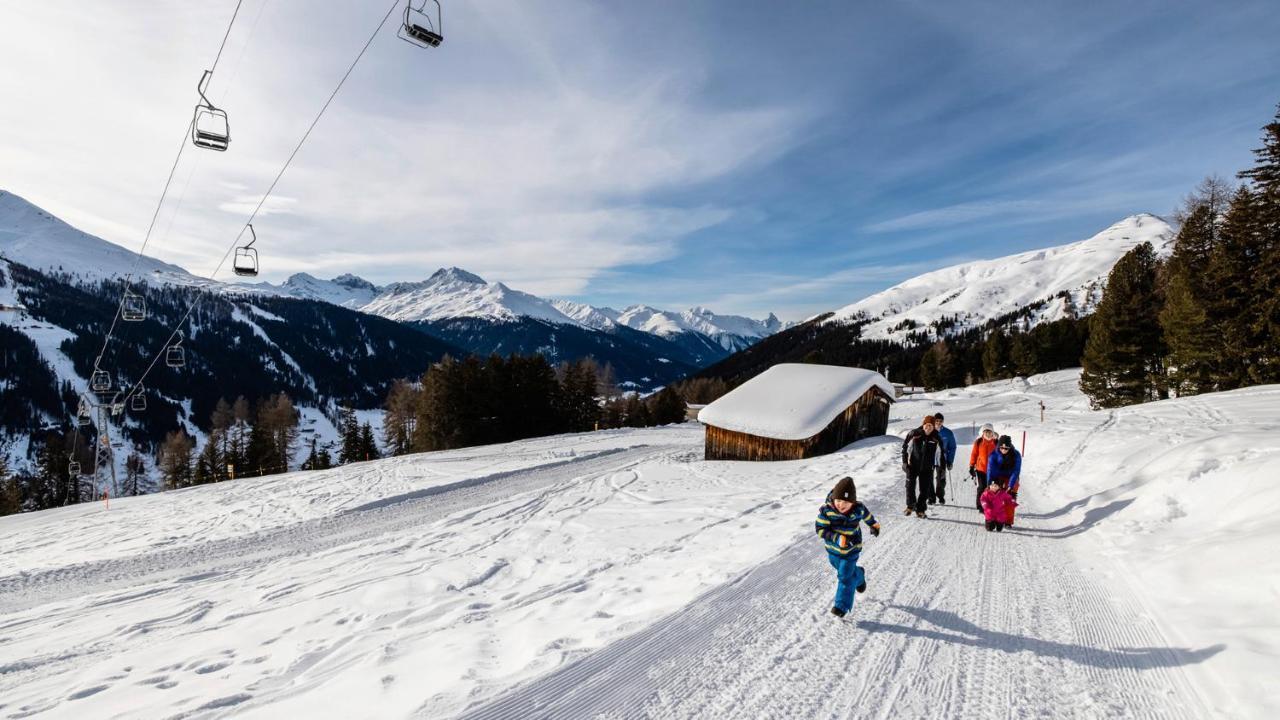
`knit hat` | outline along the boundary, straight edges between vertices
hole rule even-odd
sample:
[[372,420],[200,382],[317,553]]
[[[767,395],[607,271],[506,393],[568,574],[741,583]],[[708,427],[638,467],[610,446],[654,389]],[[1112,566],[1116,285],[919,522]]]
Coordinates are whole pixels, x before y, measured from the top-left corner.
[[995,431],[993,425],[990,423],[985,423],[980,430],[980,434],[990,430],[994,435]]
[[933,424],[935,420],[934,415],[925,415],[922,424]]
[[1013,443],[1011,437],[1007,435],[1001,435],[998,442],[998,446],[1002,447],[1005,446],[1013,447]]
[[857,502],[856,489],[852,477],[845,476],[838,481],[831,492],[831,500],[844,500],[850,502]]

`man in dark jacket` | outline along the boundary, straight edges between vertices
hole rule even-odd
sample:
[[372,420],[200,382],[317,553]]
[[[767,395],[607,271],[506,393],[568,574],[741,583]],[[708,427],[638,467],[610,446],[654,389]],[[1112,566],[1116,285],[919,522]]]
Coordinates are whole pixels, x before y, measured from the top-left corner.
[[[934,415],[935,421],[935,430],[943,444],[945,459],[945,467],[939,467],[935,484],[935,495],[937,503],[945,505],[945,490],[950,471],[953,465],[957,451],[957,443],[953,432],[944,425],[944,414],[937,411]],[[933,504],[932,498],[929,504]]]
[[928,501],[933,498],[934,492],[933,480],[939,469],[945,466],[945,453],[942,440],[935,432],[935,422],[933,416],[926,416],[920,428],[914,429],[909,433],[904,441],[902,451],[902,468],[906,478],[905,488],[907,506],[904,514],[909,515],[913,512],[920,518],[925,518]]

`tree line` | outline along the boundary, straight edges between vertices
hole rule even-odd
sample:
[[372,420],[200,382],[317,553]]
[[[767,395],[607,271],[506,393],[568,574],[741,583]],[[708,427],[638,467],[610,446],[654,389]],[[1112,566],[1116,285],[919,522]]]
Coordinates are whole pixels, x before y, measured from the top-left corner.
[[1180,225],[1170,257],[1162,261],[1148,242],[1128,252],[1111,271],[1103,298],[1092,317],[1080,385],[1096,408],[1120,407],[1162,398],[1234,389],[1250,385],[1280,382],[1280,109],[1274,120],[1263,128],[1263,145],[1255,151],[1255,166],[1238,173],[1239,185],[1215,177],[1204,180],[1185,200],[1177,216]]

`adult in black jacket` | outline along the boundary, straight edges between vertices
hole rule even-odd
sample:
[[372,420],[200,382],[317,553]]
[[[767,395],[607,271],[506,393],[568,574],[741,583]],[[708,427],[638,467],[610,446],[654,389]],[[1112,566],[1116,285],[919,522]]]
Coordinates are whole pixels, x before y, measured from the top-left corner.
[[939,469],[945,467],[945,453],[942,440],[935,430],[934,418],[930,415],[925,417],[920,428],[914,429],[907,435],[902,448],[902,468],[905,475],[906,507],[905,515],[915,512],[918,517],[924,518],[927,505],[934,495],[934,478]]

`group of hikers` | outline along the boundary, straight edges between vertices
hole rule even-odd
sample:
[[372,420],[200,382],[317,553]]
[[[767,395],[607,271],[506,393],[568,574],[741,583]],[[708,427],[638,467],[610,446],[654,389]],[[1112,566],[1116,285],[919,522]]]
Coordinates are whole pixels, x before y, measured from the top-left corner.
[[[837,589],[831,613],[841,618],[853,608],[854,594],[866,591],[865,573],[857,563],[862,549],[861,524],[865,523],[874,537],[879,535],[880,525],[868,508],[857,500],[856,485],[851,477],[842,477],[834,486],[820,509],[815,525],[816,532],[823,539],[830,563],[837,572]],[[906,514],[926,519],[929,505],[944,505],[947,484],[958,450],[954,433],[945,426],[943,412],[924,416],[921,425],[907,433],[901,448],[902,469],[905,476]],[[970,450],[969,475],[975,485],[975,505],[983,515],[987,532],[1000,532],[1014,523],[1022,458],[1009,435],[998,435],[991,423],[983,425]]]

